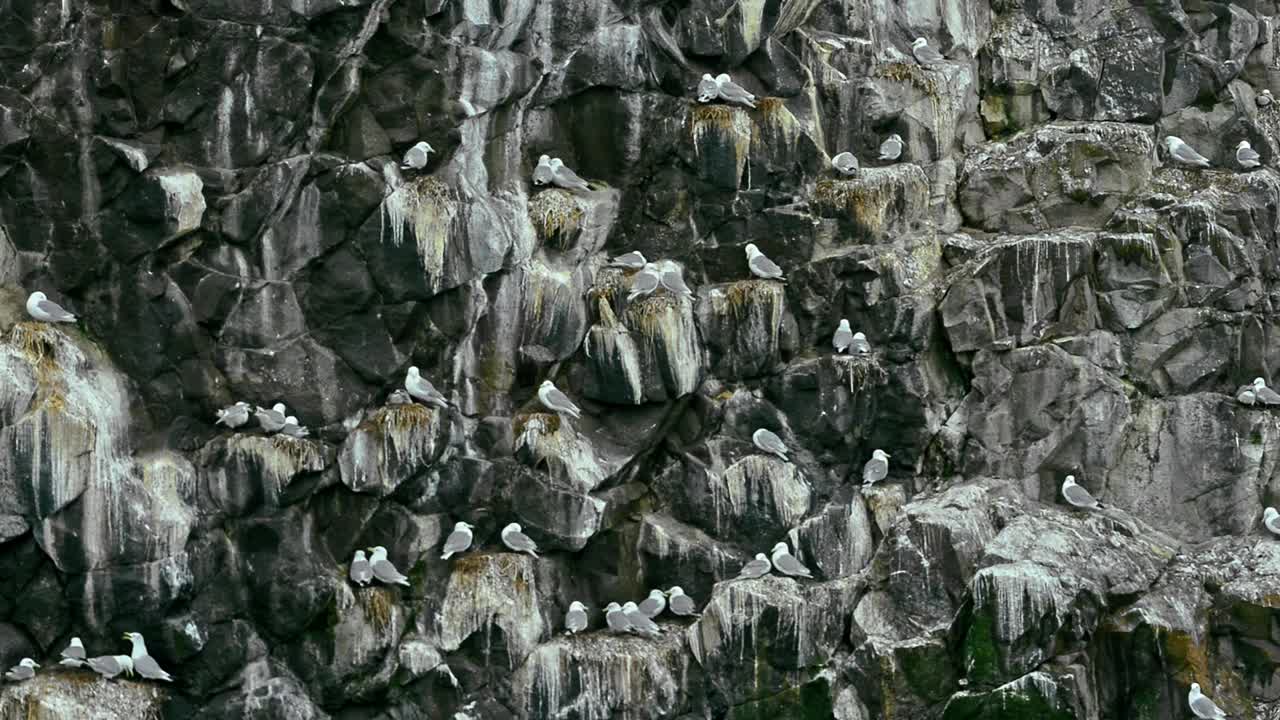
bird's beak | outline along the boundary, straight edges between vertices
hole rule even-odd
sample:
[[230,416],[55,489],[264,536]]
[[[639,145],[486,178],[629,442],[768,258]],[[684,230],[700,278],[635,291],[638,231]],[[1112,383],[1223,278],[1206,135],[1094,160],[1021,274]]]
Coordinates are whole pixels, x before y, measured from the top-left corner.
[[38,663],[34,663],[33,661],[32,666],[35,668],[39,668],[41,667]]
[[130,635],[127,633],[123,633],[122,636],[122,638],[127,639],[131,639]]

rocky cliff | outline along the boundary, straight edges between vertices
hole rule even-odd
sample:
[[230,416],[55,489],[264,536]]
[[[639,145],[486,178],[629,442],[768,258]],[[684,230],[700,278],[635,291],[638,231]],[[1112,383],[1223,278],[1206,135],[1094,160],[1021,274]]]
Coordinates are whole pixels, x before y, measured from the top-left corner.
[[[390,719],[1185,719],[1193,681],[1234,718],[1280,718],[1280,542],[1261,527],[1262,509],[1280,501],[1278,410],[1236,403],[1235,388],[1257,377],[1280,382],[1279,108],[1262,91],[1280,88],[1276,3],[966,0],[0,0],[0,576],[0,664],[31,656],[45,667],[0,693],[0,718]],[[660,640],[605,633],[601,608],[678,584],[698,603],[700,618],[661,620]],[[172,685],[51,668],[72,635],[94,655],[127,653],[127,631],[142,632]],[[214,410],[239,401],[285,404],[312,433],[303,440],[214,427]],[[605,264],[631,249],[680,271],[694,293],[630,297],[635,274]],[[783,540],[816,577],[731,581],[746,560]],[[346,580],[353,550],[382,544],[411,585],[358,587]],[[592,183],[586,192],[534,186],[530,177],[541,154],[558,157]],[[726,72],[757,97],[756,107],[696,101],[699,78]],[[451,405],[387,405],[411,365],[422,369]],[[82,317],[68,326],[29,322],[22,302],[38,289]],[[545,413],[535,394],[549,378],[585,409],[578,422]],[[871,341],[870,356],[835,356],[830,338],[843,317]],[[786,284],[751,278],[744,246],[752,242],[784,269]],[[459,519],[476,525],[473,550],[442,561],[438,548]],[[1174,134],[1211,159],[1209,170],[1178,168],[1164,149]],[[505,551],[498,531],[514,521],[543,549],[538,559]],[[1070,508],[1058,491],[1068,473],[1105,504],[1098,512]],[[758,427],[774,431],[790,447],[789,462],[758,453],[750,439]],[[567,638],[562,619],[572,600],[588,604],[592,631]],[[861,469],[876,448],[891,454],[887,480],[864,489]],[[424,139],[436,150],[422,170],[399,168],[402,154]],[[1234,158],[1239,140],[1252,142],[1265,167],[1244,173]],[[833,175],[829,158],[848,150],[863,162],[856,177]],[[896,132],[906,145],[900,161],[877,161],[880,142]],[[911,55],[920,35],[947,60],[924,68]]]

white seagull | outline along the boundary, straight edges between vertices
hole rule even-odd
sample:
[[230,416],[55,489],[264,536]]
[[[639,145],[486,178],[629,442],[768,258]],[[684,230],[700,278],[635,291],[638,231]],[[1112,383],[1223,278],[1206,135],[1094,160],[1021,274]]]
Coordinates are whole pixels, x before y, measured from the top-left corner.
[[644,267],[647,263],[646,259],[640,251],[632,251],[617,257],[607,264],[612,267],[620,267],[629,270],[638,270]]
[[895,161],[899,159],[904,148],[904,144],[901,138],[898,134],[893,134],[880,145],[880,154],[878,159],[884,161]]
[[748,243],[745,248],[750,271],[754,276],[764,279],[781,280],[785,282],[781,268],[761,252],[754,243]]
[[643,269],[632,278],[631,290],[627,298],[628,302],[634,301],[637,297],[646,296],[655,291],[661,283],[662,275],[655,264],[647,263],[641,268]]
[[429,380],[421,376],[419,369],[414,365],[408,369],[405,381],[405,388],[410,396],[425,403],[445,410],[449,405],[447,400],[433,385]]
[[454,529],[447,539],[442,551],[441,559],[444,560],[449,558],[456,553],[464,552],[469,549],[473,541],[473,531],[474,526],[464,521],[460,521],[455,524]]
[[559,158],[552,158],[550,165],[552,173],[552,181],[556,186],[564,189],[586,191],[590,189],[588,183],[580,177],[572,170],[563,164]]
[[131,676],[134,672],[134,665],[129,655],[105,655],[87,659],[86,664],[105,679],[112,679],[123,673]]
[[1242,168],[1251,169],[1261,166],[1259,154],[1251,148],[1250,143],[1246,140],[1242,140],[1237,144],[1235,158]]
[[660,630],[654,622],[642,612],[638,608],[635,602],[627,602],[622,606],[622,610],[627,620],[631,627],[631,631],[637,634],[645,635],[651,637],[656,637],[660,636]]
[[536,558],[538,557],[538,549],[535,543],[526,535],[522,531],[521,525],[517,523],[510,523],[501,531],[501,539],[506,546],[513,551],[518,552],[525,552]]
[[853,336],[848,319],[841,319],[838,327],[833,336],[832,344],[837,354],[847,352],[853,340]]
[[551,158],[547,155],[541,155],[532,175],[532,180],[535,185],[539,186],[551,184],[553,180],[553,173],[551,165]]
[[309,436],[309,430],[304,426],[299,425],[297,417],[290,415],[286,417],[285,425],[281,428],[281,433],[289,437],[297,439],[305,438]]
[[790,552],[785,542],[779,542],[773,547],[771,557],[773,567],[783,574],[795,577],[812,578],[811,571],[797,560]]
[[693,293],[683,280],[682,271],[679,265],[672,262],[668,262],[666,269],[662,271],[660,279],[661,286],[673,294],[682,297],[692,297]]
[[555,413],[569,416],[579,420],[581,411],[564,393],[559,390],[551,380],[545,380],[540,386],[537,394],[540,402],[547,409]]
[[49,301],[43,292],[37,291],[31,293],[26,303],[26,310],[31,317],[41,322],[76,322],[76,316],[68,312],[56,303]]
[[163,670],[149,654],[142,635],[135,632],[124,633],[124,638],[132,641],[132,650],[130,656],[133,668],[138,674],[147,679],[160,680],[168,682],[172,681],[170,674]]
[[365,554],[364,550],[357,549],[350,564],[349,573],[349,579],[354,583],[362,587],[368,586],[373,580],[373,572],[372,567]]
[[1257,396],[1255,390],[1254,385],[1252,383],[1241,386],[1237,391],[1236,398],[1239,403],[1249,406],[1253,406],[1257,401]]
[[421,141],[417,143],[406,152],[403,159],[402,168],[407,169],[421,170],[427,165],[430,153],[435,151],[426,141]]
[[1264,510],[1263,521],[1264,527],[1274,535],[1280,536],[1280,513],[1273,507],[1268,507]]
[[79,667],[84,665],[87,658],[86,651],[80,637],[72,637],[68,646],[61,653],[61,665],[72,667]]
[[864,464],[863,473],[863,483],[865,487],[881,481],[887,477],[888,469],[888,459],[892,457],[879,448],[873,451],[872,458]]
[[1188,703],[1194,715],[1202,720],[1225,720],[1227,716],[1213,701],[1202,693],[1198,683],[1192,683],[1188,695]]
[[1210,161],[1199,153],[1178,137],[1170,135],[1165,138],[1165,142],[1170,158],[1179,164],[1204,168],[1210,167]]
[[1263,378],[1258,377],[1253,380],[1253,390],[1257,401],[1265,405],[1275,405],[1280,404],[1280,394],[1269,388]]
[[708,103],[716,100],[719,96],[719,87],[714,77],[708,73],[704,73],[697,87],[697,98],[700,103]]
[[239,401],[233,405],[217,410],[215,425],[222,424],[230,428],[237,428],[246,424],[250,418],[250,406],[247,402]]
[[686,595],[680,586],[673,586],[668,592],[668,605],[672,614],[682,617],[695,617],[699,615],[694,602],[690,597]]
[[270,409],[258,406],[255,412],[255,416],[258,420],[262,429],[268,432],[278,432],[283,428],[287,419],[286,410],[286,406],[282,403],[277,403]]
[[743,87],[732,81],[728,74],[721,74],[715,77],[719,96],[727,102],[741,104],[752,108],[756,107],[755,100],[755,96],[747,91]]
[[661,590],[655,589],[650,592],[649,596],[638,604],[639,610],[647,617],[651,619],[659,616],[666,607],[666,596]]
[[573,601],[565,617],[565,624],[566,632],[571,635],[582,631],[586,629],[588,625],[588,617],[584,604],[578,601]]
[[740,571],[739,575],[734,579],[756,579],[767,575],[772,569],[772,564],[769,558],[762,553],[757,553],[754,559],[748,562]]
[[788,448],[778,435],[766,429],[762,428],[756,430],[752,436],[752,441],[755,446],[762,451],[769,454],[775,455],[785,461],[790,461],[787,455]]
[[865,336],[862,332],[855,332],[851,342],[851,349],[853,353],[861,355],[870,353],[871,347]]
[[837,172],[846,177],[852,177],[857,175],[860,169],[859,163],[856,157],[851,152],[845,151],[838,154],[831,159],[831,166]]
[[912,44],[912,51],[913,55],[919,64],[927,67],[939,64],[945,61],[945,57],[940,53],[928,45],[928,41],[922,37],[917,37]]
[[377,546],[371,549],[370,563],[373,574],[376,579],[385,584],[394,584],[408,587],[410,584],[408,578],[399,571],[387,558],[387,550],[382,546]]
[[606,625],[611,632],[618,634],[624,634],[632,631],[632,626],[625,613],[617,602],[610,602],[606,608],[605,617],[606,621]]
[[5,678],[11,681],[23,681],[31,679],[35,674],[35,668],[41,667],[30,658],[23,657],[18,664],[5,673]]
[[1265,88],[1256,98],[1256,104],[1260,107],[1268,107],[1273,103],[1274,99],[1270,90]]
[[1075,480],[1074,475],[1067,475],[1061,487],[1062,494],[1069,504],[1075,507],[1089,509],[1099,509],[1100,505],[1086,489],[1078,485]]

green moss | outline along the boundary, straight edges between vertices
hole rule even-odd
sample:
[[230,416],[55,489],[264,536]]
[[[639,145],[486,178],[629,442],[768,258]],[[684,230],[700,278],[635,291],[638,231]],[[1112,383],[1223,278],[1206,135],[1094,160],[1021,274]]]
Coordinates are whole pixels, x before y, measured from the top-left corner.
[[736,706],[730,710],[728,717],[732,720],[830,720],[835,714],[829,685],[823,678],[797,687],[790,688],[770,697]]
[[894,653],[902,675],[912,693],[931,702],[941,701],[951,694],[956,683],[955,673],[945,646],[941,643],[929,643],[898,648]]
[[994,640],[994,626],[992,617],[988,611],[974,609],[964,642],[963,651],[965,660],[966,676],[971,682],[997,682],[1001,676],[1000,659]]

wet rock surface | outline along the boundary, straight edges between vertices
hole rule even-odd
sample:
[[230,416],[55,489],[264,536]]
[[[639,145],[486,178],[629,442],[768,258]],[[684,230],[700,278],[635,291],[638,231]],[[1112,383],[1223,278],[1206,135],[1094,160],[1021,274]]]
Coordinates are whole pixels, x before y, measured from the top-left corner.
[[[1236,402],[1236,389],[1258,377],[1279,384],[1280,110],[1257,99],[1279,89],[1274,4],[1084,2],[1060,4],[722,0],[666,3],[533,0],[506,3],[382,0],[104,2],[12,0],[0,12],[0,583],[0,670],[28,656],[43,664],[35,679],[0,688],[0,718],[728,719],[1184,719],[1193,682],[1235,718],[1280,717],[1280,541],[1261,524],[1264,507],[1280,504],[1280,425],[1271,406]],[[140,632],[173,684],[59,667],[58,654],[74,635],[95,655],[127,653],[123,632]],[[679,584],[702,614],[658,617],[658,638],[605,631],[604,608]],[[238,401],[289,408],[309,437],[214,425],[215,411]],[[737,579],[740,568],[781,541],[814,576]],[[350,581],[354,552],[382,546],[408,585]],[[701,75],[729,73],[753,104],[697,101]],[[22,307],[35,289],[79,315],[77,324],[33,323]],[[631,250],[684,281],[645,290],[641,271],[609,264]],[[542,154],[576,170],[586,188],[533,184]],[[1163,140],[1176,134],[1212,161],[1209,170],[1177,166]],[[868,354],[836,354],[831,336],[843,318],[870,343]],[[397,394],[414,366],[444,400],[410,403]],[[580,418],[542,406],[537,388],[549,379],[582,409]],[[1059,492],[1068,473],[1104,507],[1074,509]],[[783,279],[753,277],[745,249],[750,242],[781,268]],[[444,560],[442,546],[459,520],[472,524],[472,546]],[[862,469],[877,448],[889,454],[887,478],[867,487]],[[588,631],[565,635],[564,616],[575,599],[587,605]],[[508,550],[501,531],[515,521],[538,555]],[[1234,157],[1241,139],[1258,151],[1264,166],[1244,173]],[[947,60],[925,68],[911,54],[920,35]],[[752,444],[758,428],[783,440],[786,459]],[[829,159],[849,150],[861,172],[838,177]],[[879,145],[893,133],[904,141],[899,160],[879,160]],[[421,169],[400,162],[423,139],[434,149]]]

